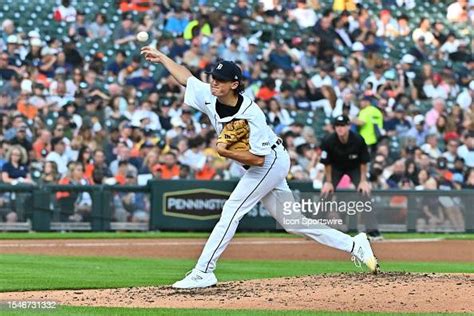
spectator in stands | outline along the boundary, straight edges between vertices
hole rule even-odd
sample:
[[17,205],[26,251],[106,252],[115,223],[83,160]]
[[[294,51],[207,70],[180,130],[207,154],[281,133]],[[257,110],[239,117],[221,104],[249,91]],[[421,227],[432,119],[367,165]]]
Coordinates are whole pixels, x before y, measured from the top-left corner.
[[415,188],[415,190],[422,190],[425,188],[425,184],[427,180],[428,180],[430,176],[427,169],[421,169],[418,171],[417,178],[417,185]]
[[[171,45],[169,56],[174,59],[177,57],[183,57],[185,52],[187,52],[190,48],[190,47],[185,41],[182,35],[183,34],[178,34],[173,42],[172,47]],[[171,77],[173,76],[168,76]]]
[[264,52],[264,58],[272,65],[277,68],[284,69],[282,70],[288,71],[293,68],[293,60],[296,59],[295,56],[292,55],[288,46],[282,39],[278,43],[272,42],[270,45],[268,50]]
[[26,150],[22,146],[16,145],[12,145],[9,149],[6,155],[7,162],[3,164],[2,169],[2,179],[3,183],[9,184],[26,183],[33,183],[29,169],[27,164],[28,160],[28,156]]
[[407,15],[401,14],[397,19],[397,24],[395,34],[400,37],[404,37],[408,36],[411,32],[411,29],[409,23],[409,18]]
[[90,38],[91,36],[90,37],[89,23],[86,22],[85,12],[81,11],[77,11],[77,13],[76,20],[71,25],[69,28],[68,34],[70,38],[75,38],[81,40],[84,38]]
[[473,80],[469,83],[468,87],[464,87],[460,94],[456,97],[456,102],[463,110],[467,110],[473,104],[474,98],[474,80]]
[[154,35],[155,31],[153,28],[154,24],[152,18],[149,14],[146,14],[142,15],[137,26],[136,32],[138,33],[141,32],[145,32],[152,36]]
[[133,86],[144,93],[148,94],[152,91],[156,89],[156,85],[157,83],[155,79],[153,78],[153,74],[150,72],[149,65],[144,65],[138,72],[136,75],[126,80],[125,84],[128,85]]
[[426,113],[426,117],[425,122],[428,127],[436,126],[435,125],[438,119],[444,112],[445,102],[442,98],[437,98],[432,101],[433,106],[431,110]]
[[56,164],[54,161],[45,161],[43,171],[40,180],[40,184],[57,184],[60,179],[60,175]]
[[289,20],[291,21],[295,20],[300,28],[304,29],[307,28],[312,27],[316,24],[317,20],[317,16],[313,8],[309,7],[306,0],[296,0],[296,8],[288,11]]
[[440,20],[434,22],[434,26],[432,32],[432,33],[437,41],[438,41],[440,45],[444,44],[447,38],[447,34],[445,32],[445,26]]
[[84,176],[89,180],[91,180],[94,167],[92,156],[92,150],[86,145],[84,145],[80,147],[76,161],[82,165],[84,170]]
[[[457,184],[457,188],[461,188],[465,180],[464,176],[465,176],[466,169],[464,159],[460,157],[456,157],[454,161],[453,167],[452,167],[448,169],[452,172],[453,176],[453,181]],[[448,162],[448,166],[449,168],[449,163]]]
[[[58,200],[60,200],[68,198],[72,205],[72,214],[68,218],[69,220],[74,222],[89,221],[92,208],[92,199],[90,193],[86,192],[57,192],[56,196]],[[64,177],[59,180],[59,184],[67,185],[89,185],[90,183],[84,176],[84,170],[82,164],[77,162],[71,162],[68,166],[68,170],[65,177]]]
[[103,172],[104,177],[112,177],[112,174],[107,166],[106,157],[104,150],[100,149],[96,149],[93,154],[93,172],[97,169],[102,169],[102,174]]
[[447,14],[446,16],[448,21],[454,23],[464,23],[469,21],[468,10],[468,5],[469,5],[467,0],[457,0],[449,5],[447,9]]
[[8,42],[7,41],[8,36],[13,35],[14,35],[16,31],[15,26],[15,22],[10,19],[5,19],[1,24],[1,38],[4,43]]
[[289,113],[286,109],[281,107],[278,101],[274,97],[268,101],[268,113],[267,115],[269,123],[273,126],[275,130],[278,134],[292,124],[294,120],[291,117]]
[[2,140],[0,140],[0,170],[7,161],[6,156],[6,152],[7,154],[10,145],[4,141]]
[[160,167],[161,171],[161,179],[171,179],[176,176],[180,175],[180,167],[178,163],[177,164],[177,159],[176,155],[172,152],[169,152],[165,154],[163,159],[163,163]]
[[426,97],[432,99],[441,99],[446,100],[448,97],[449,88],[443,81],[442,83],[442,78],[440,74],[436,73],[431,76],[433,77],[426,80],[425,81],[423,87],[423,91]]
[[395,161],[395,163],[389,167],[388,168],[390,175],[387,179],[387,183],[389,188],[400,188],[401,181],[405,178],[405,163],[403,159],[398,159],[400,160]]
[[71,5],[71,1],[69,0],[61,0],[61,5],[57,8],[55,9],[54,14],[54,18],[56,21],[75,22],[77,13],[75,8]]
[[66,147],[63,139],[59,137],[56,137],[51,140],[51,146],[52,150],[46,157],[46,161],[54,161],[56,164],[58,168],[59,173],[63,176],[67,174],[69,160],[65,152]]
[[450,32],[447,36],[447,37],[446,41],[442,44],[440,48],[440,52],[445,54],[446,58],[450,56],[448,55],[458,51],[458,47],[460,46],[460,42],[456,37],[455,33]]
[[437,46],[438,42],[431,31],[431,23],[429,19],[425,17],[420,20],[418,27],[413,31],[412,36],[414,42],[417,43],[421,37],[424,41],[424,44],[429,45],[433,45]]
[[450,139],[447,143],[447,150],[441,155],[447,160],[447,164],[449,169],[453,169],[456,158],[458,158],[457,154],[458,144],[458,140],[456,139]]
[[239,43],[234,39],[232,40],[231,40],[227,48],[223,51],[222,56],[223,59],[232,61],[236,62],[237,61],[246,61],[247,58],[244,52],[240,51],[238,47]]
[[405,162],[405,171],[404,178],[405,180],[409,180],[410,184],[410,188],[413,190],[414,186],[418,184],[418,176],[419,172],[416,165],[415,161],[412,159],[406,159]]
[[387,37],[392,38],[397,36],[397,24],[396,20],[392,17],[392,15],[390,11],[385,9],[380,11],[380,18],[377,22],[377,29],[376,36],[381,37]]
[[202,56],[200,45],[198,41],[193,41],[191,45],[191,48],[183,54],[183,61],[185,64],[193,69],[197,69],[199,66]]
[[32,153],[32,149],[33,149],[31,142],[28,140],[27,135],[27,131],[28,129],[26,125],[21,125],[17,130],[16,136],[12,139],[11,138],[10,144],[13,145],[18,145],[24,148],[31,157]]
[[22,60],[23,52],[26,52],[25,51],[24,47],[20,44],[22,44],[22,40],[20,36],[21,35],[10,35],[7,39],[7,48],[5,52],[9,55],[9,61],[10,65],[20,68],[22,65]]
[[138,174],[151,174],[153,169],[159,164],[159,157],[160,159],[159,151],[156,150],[154,146],[146,155],[143,161],[142,167],[138,170]]
[[359,104],[360,110],[357,118],[351,122],[357,126],[358,126],[360,135],[363,137],[371,153],[375,153],[377,143],[381,135],[383,127],[383,113],[379,109],[372,105],[372,98],[368,97],[363,97]]
[[124,51],[122,50],[118,50],[115,55],[115,58],[107,67],[108,74],[111,75],[117,76],[122,70],[127,68],[129,66],[126,62],[126,55]]
[[[143,223],[147,223],[149,219],[149,203],[144,193],[138,192],[119,192],[114,199],[115,212],[114,216],[117,221],[122,222],[129,221],[137,223],[139,222]],[[128,185],[137,185],[137,180],[136,176],[132,171],[126,174],[125,184]]]
[[411,124],[406,118],[406,114],[404,106],[400,104],[396,104],[394,111],[394,116],[389,120],[384,122],[384,127],[387,132],[387,136],[391,137],[393,136],[397,136],[403,139],[403,138],[407,137],[408,133],[411,128]]
[[439,158],[442,154],[439,148],[438,143],[438,137],[437,135],[432,133],[432,134],[427,135],[425,143],[421,146],[421,150],[428,155],[431,159],[435,160]]
[[464,159],[466,166],[470,168],[474,168],[474,132],[470,131],[469,130],[464,137],[463,145],[459,147],[458,146],[457,154],[459,157]]
[[130,154],[131,148],[125,142],[121,141],[117,144],[117,145],[115,149],[116,155],[116,159],[110,163],[110,171],[113,175],[117,174],[119,167],[120,162],[124,161],[131,164],[127,168],[133,171],[137,173],[137,168],[139,168],[141,164],[137,163],[136,159],[131,158]]
[[201,136],[197,136],[188,140],[188,148],[177,160],[182,164],[188,165],[194,173],[196,173],[202,170],[206,164],[207,158],[203,151],[205,144],[204,140]]
[[425,117],[421,114],[419,114],[414,117],[413,121],[413,125],[415,125],[408,131],[407,136],[408,137],[414,139],[417,146],[422,146],[425,142],[426,136],[428,136],[429,129],[425,124]]
[[9,97],[13,100],[17,100],[20,96],[21,92],[21,82],[20,75],[14,72],[11,76],[9,81],[5,83],[1,89],[2,93],[3,94]]
[[120,45],[125,44],[131,42],[135,40],[135,28],[132,16],[129,14],[124,14],[121,25],[116,28],[113,37],[115,44]]
[[336,99],[335,107],[332,112],[332,117],[336,117],[340,115],[346,115],[351,119],[356,118],[359,112],[359,109],[355,103],[355,97],[353,93],[350,88],[348,88],[343,90],[337,100]]
[[187,24],[185,29],[183,32],[183,38],[187,40],[191,40],[195,38],[200,36],[200,35],[209,37],[212,33],[212,29],[211,24],[209,21],[209,16],[205,14],[200,13],[197,18],[191,21]]
[[384,76],[383,77],[384,71],[384,67],[382,63],[377,62],[377,63],[374,67],[373,71],[370,76],[367,77],[364,81],[363,86],[366,90],[366,95],[377,95],[379,88],[385,84],[386,80]]
[[68,129],[64,124],[58,123],[54,127],[52,135],[50,134],[52,133],[46,134],[44,136],[44,142],[52,140],[51,139],[51,135],[53,138],[61,138],[64,142],[66,146],[66,151],[72,150],[71,149],[71,142],[70,138],[73,131]]
[[112,32],[107,24],[107,18],[105,15],[101,13],[97,13],[95,17],[95,21],[89,25],[88,29],[90,38],[93,39],[100,39],[109,38],[112,34]]
[[466,173],[465,177],[465,181],[463,185],[463,188],[466,189],[474,189],[474,168],[469,168]]
[[115,183],[121,185],[125,185],[126,181],[126,177],[128,173],[133,173],[133,170],[132,170],[128,160],[122,160],[118,162],[118,166],[117,170],[114,174]]
[[189,24],[189,20],[186,13],[180,8],[175,9],[177,10],[171,11],[167,14],[166,22],[164,30],[170,33],[175,34],[183,34],[185,30],[187,25]]
[[337,36],[332,27],[332,22],[333,18],[330,12],[327,12],[318,22],[315,27],[316,34],[319,44],[319,53],[318,58],[321,60],[327,60],[331,59],[335,49],[335,41]]
[[[11,126],[4,132],[4,139],[8,141],[10,141],[16,136],[19,129],[21,128],[25,128],[26,124],[21,114],[15,114],[12,118]],[[31,136],[29,129],[26,129],[27,136]]]
[[9,65],[9,57],[7,53],[1,53],[0,56],[0,78],[7,81],[11,79],[13,76],[17,74],[17,72],[16,67]]
[[251,8],[250,8],[247,0],[238,0],[237,3],[237,5],[233,8],[232,13],[233,16],[235,16],[239,17],[243,19],[246,18],[250,18],[252,14],[252,12]]

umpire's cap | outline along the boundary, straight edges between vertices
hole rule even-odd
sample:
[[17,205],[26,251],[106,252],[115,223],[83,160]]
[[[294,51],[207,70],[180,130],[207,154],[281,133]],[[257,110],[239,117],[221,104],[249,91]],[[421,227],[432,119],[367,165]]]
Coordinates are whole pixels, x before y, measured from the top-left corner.
[[223,60],[216,63],[211,70],[207,72],[207,73],[212,75],[215,79],[225,81],[241,81],[242,77],[242,72],[239,66],[235,62]]
[[333,124],[336,126],[344,126],[349,124],[350,120],[346,115],[339,115],[334,119]]

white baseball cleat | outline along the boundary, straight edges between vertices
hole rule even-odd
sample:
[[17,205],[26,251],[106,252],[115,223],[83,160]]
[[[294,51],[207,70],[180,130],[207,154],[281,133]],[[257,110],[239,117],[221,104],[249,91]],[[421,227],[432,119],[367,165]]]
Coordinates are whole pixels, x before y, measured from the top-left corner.
[[352,260],[356,266],[361,267],[361,262],[365,264],[373,274],[377,274],[380,269],[377,259],[373,253],[372,249],[367,236],[365,233],[361,233],[353,237],[354,244],[354,248],[352,252]]
[[182,280],[175,282],[172,286],[173,288],[182,289],[202,288],[209,287],[216,285],[217,279],[214,274],[215,273],[209,272],[211,273],[205,273],[196,269],[194,269],[187,273],[187,275]]

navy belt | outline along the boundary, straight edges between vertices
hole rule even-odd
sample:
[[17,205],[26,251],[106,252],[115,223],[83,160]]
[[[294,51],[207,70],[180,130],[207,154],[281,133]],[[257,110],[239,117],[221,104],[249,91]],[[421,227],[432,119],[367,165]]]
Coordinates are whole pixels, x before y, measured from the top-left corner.
[[282,144],[283,144],[283,142],[281,138],[278,138],[274,145],[271,146],[271,148],[272,150],[276,148],[278,146]]
[[[271,148],[273,150],[278,146],[283,144],[283,142],[281,138],[278,138],[276,142],[274,142],[276,143],[272,145]],[[243,165],[243,167],[246,171],[247,170],[251,167],[247,165]]]

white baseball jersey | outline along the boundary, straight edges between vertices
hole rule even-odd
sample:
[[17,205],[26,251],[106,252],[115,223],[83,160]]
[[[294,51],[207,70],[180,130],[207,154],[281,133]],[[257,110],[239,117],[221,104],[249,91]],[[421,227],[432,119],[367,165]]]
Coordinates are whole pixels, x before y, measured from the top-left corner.
[[[281,144],[272,129],[267,125],[265,115],[255,102],[245,96],[236,114],[224,118],[220,118],[216,109],[217,98],[211,94],[210,85],[203,82],[194,77],[190,77],[187,82],[185,97],[185,103],[194,108],[208,115],[217,133],[221,132],[224,124],[234,119],[244,119],[248,121],[250,129],[250,152],[256,155],[265,156],[264,166],[252,166],[244,173],[236,187],[224,205],[220,219],[213,230],[196,265],[196,269],[205,272],[211,272],[215,269],[217,260],[228,245],[234,235],[240,220],[260,201],[272,216],[289,232],[304,235],[323,244],[345,251],[350,252],[353,245],[352,237],[323,225],[315,227],[287,225],[282,217],[283,203],[288,202],[293,202],[293,195],[287,184],[286,179],[290,166],[290,159],[288,153]],[[303,217],[302,213],[297,213],[295,218],[299,219]]]
[[216,110],[216,105],[217,97],[213,96],[209,85],[192,76],[188,79],[185,94],[185,98],[184,102],[188,105],[206,114],[210,119],[211,123],[218,134],[222,131],[223,127],[226,123],[236,119],[243,119],[247,121],[250,129],[249,138],[250,152],[256,155],[265,156],[271,153],[271,146],[275,144],[278,138],[270,127],[266,124],[266,117],[258,105],[245,95],[242,95],[243,101],[238,111],[235,115],[223,118],[220,118]]

